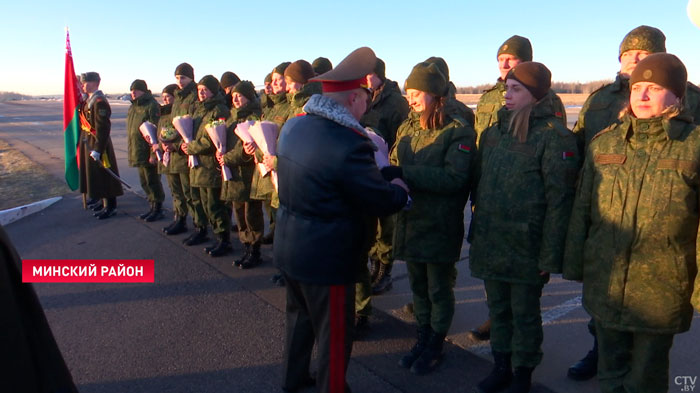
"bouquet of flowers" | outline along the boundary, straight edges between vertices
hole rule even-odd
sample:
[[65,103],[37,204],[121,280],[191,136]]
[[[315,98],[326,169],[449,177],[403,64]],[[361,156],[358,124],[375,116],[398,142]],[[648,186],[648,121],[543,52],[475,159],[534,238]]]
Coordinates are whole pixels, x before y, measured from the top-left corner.
[[[177,116],[173,118],[172,123],[175,128],[185,142],[186,143],[192,142],[193,138],[193,118],[189,115],[185,115],[183,116]],[[193,168],[199,165],[197,158],[193,155],[188,155],[188,167]]]
[[[175,128],[171,126],[163,126],[160,130],[158,137],[159,140],[163,145],[167,143],[171,143],[175,141],[179,135]],[[162,161],[163,165],[167,167],[170,160],[170,156],[171,152],[167,149],[163,149],[165,150]]]
[[381,169],[386,166],[389,166],[388,150],[388,146],[384,139],[376,133],[370,128],[366,128],[367,133],[369,137],[372,141],[376,147],[374,154],[375,161],[379,169]]
[[[150,145],[152,149],[158,146],[158,139],[156,135],[157,127],[152,123],[147,121],[142,123],[139,127],[139,132],[140,130],[142,136],[146,142]],[[163,158],[161,150],[156,150],[156,154],[158,161],[162,161]]]
[[[269,121],[258,121],[248,128],[248,131],[258,148],[261,149],[264,154],[274,156],[276,153],[277,138],[279,133],[279,128],[276,123]],[[263,163],[258,163],[258,169],[263,176],[265,176],[271,172],[271,179],[276,190],[278,187],[276,170],[268,171]]]
[[[219,118],[208,123],[205,127],[206,132],[217,150],[220,154],[224,154],[226,151],[226,132],[227,128],[225,118]],[[221,165],[223,180],[227,181],[231,179],[232,175],[227,165]]]

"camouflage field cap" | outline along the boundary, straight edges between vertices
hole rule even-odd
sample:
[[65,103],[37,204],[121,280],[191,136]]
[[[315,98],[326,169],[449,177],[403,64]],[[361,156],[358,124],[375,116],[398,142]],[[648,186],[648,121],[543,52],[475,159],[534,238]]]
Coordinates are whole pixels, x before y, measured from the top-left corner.
[[445,95],[447,87],[447,81],[444,75],[436,64],[427,62],[422,62],[415,65],[407,79],[405,85],[405,89],[413,89],[429,93],[440,98]]
[[221,90],[221,87],[219,81],[212,75],[205,75],[198,83],[198,85],[202,85],[206,87],[209,91],[215,95]]
[[89,72],[85,73],[80,74],[80,81],[83,82],[98,82],[102,79],[100,79],[100,75],[96,72]]
[[376,54],[368,47],[362,47],[353,51],[347,56],[333,69],[323,74],[317,76],[309,80],[311,82],[321,82],[323,91],[325,93],[348,91],[360,88],[367,89],[366,75],[373,72],[377,62]]
[[630,86],[640,82],[651,82],[661,86],[673,92],[678,98],[682,98],[685,94],[687,81],[687,71],[684,65],[679,58],[674,55],[666,53],[655,53],[646,57],[639,62],[630,76]]
[[523,37],[518,35],[514,35],[507,39],[499,48],[497,55],[497,57],[503,54],[509,54],[515,56],[523,62],[528,61],[532,61],[533,56],[533,52],[531,44],[528,38]]
[[312,62],[312,67],[316,75],[319,75],[329,71],[333,68],[332,64],[328,58],[323,57],[319,57]]
[[222,74],[221,79],[220,78],[222,88],[225,89],[228,87],[232,86],[240,82],[240,78],[234,73],[230,71],[227,71]]
[[665,41],[666,38],[662,31],[656,28],[644,25],[642,25],[632,30],[625,36],[620,45],[618,58],[620,58],[625,51],[632,50],[644,50],[653,53],[662,53],[666,52]]

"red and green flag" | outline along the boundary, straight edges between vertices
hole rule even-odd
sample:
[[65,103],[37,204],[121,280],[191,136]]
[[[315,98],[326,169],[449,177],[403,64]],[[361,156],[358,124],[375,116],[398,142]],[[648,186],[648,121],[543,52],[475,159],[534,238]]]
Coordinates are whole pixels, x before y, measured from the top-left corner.
[[64,134],[65,164],[65,178],[68,185],[71,190],[76,190],[79,185],[78,153],[79,130],[79,123],[80,125],[78,110],[80,101],[80,97],[77,84],[78,83],[74,69],[72,54],[70,44],[69,34],[66,30],[65,78],[64,85],[63,118]]

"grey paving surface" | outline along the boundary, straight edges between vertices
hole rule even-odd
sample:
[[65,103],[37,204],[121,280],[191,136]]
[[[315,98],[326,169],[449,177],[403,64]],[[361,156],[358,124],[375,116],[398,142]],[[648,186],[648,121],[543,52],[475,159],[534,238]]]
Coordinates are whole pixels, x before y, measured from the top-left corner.
[[[185,235],[166,237],[159,232],[165,221],[148,224],[135,218],[147,206],[138,191],[119,199],[119,216],[101,223],[81,209],[80,194],[70,193],[63,200],[43,211],[9,225],[7,229],[23,258],[143,258],[156,260],[156,284],[42,284],[36,286],[53,329],[81,391],[88,392],[278,392],[283,335],[284,291],[268,282],[273,272],[270,247],[264,247],[265,265],[248,271],[233,269],[229,263],[241,250],[239,245],[231,256],[211,259],[198,247],[188,248],[179,243]],[[467,331],[482,322],[487,314],[482,282],[470,277],[466,258],[458,263],[457,306],[444,364],[434,375],[416,378],[395,365],[401,355],[412,345],[414,330],[410,316],[401,313],[401,307],[411,300],[405,265],[398,261],[394,270],[394,290],[374,299],[375,311],[369,335],[355,345],[348,378],[355,392],[468,392],[491,368],[488,344],[470,341]],[[542,301],[545,324],[544,359],[533,375],[538,387],[532,391],[598,392],[597,381],[573,382],[564,377],[568,366],[584,355],[592,343],[585,327],[588,317],[580,306],[580,285],[554,277],[544,290]],[[63,178],[61,102],[0,103],[0,137],[57,176]],[[671,353],[670,392],[681,391],[673,382],[675,376],[700,375],[698,344],[700,329],[697,316],[690,332],[677,336]],[[127,105],[113,104],[113,140],[123,177],[138,188],[137,171],[126,166],[124,119]],[[462,255],[468,255],[466,241]]]

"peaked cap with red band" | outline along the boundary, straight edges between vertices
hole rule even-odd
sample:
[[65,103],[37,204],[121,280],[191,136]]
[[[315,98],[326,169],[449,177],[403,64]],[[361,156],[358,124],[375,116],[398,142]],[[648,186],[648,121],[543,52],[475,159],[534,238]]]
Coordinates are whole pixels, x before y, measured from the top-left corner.
[[355,50],[345,58],[333,69],[323,74],[317,76],[309,80],[311,82],[321,82],[323,91],[325,93],[346,91],[361,88],[367,89],[366,75],[372,73],[375,67],[377,60],[375,53],[369,47],[362,47]]

